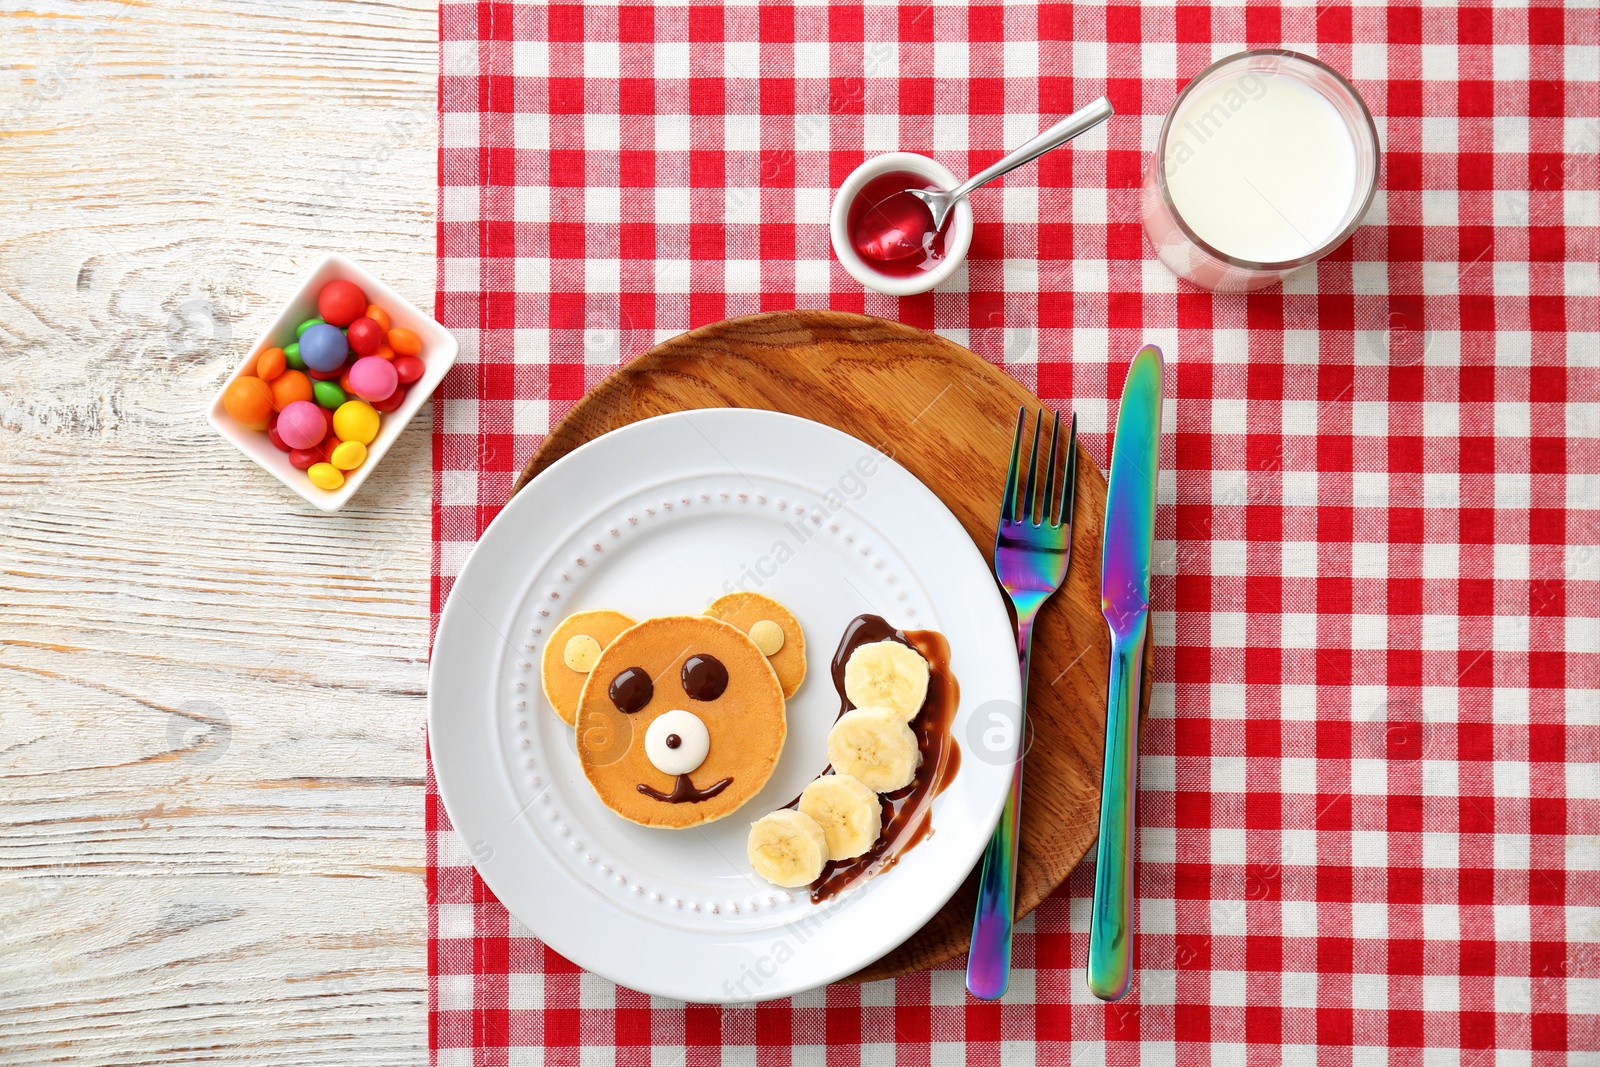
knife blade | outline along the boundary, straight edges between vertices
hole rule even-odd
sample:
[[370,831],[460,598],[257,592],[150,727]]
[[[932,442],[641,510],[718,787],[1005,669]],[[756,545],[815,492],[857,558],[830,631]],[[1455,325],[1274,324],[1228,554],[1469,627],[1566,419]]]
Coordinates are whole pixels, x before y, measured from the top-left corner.
[[1117,1000],[1126,994],[1132,980],[1134,831],[1141,673],[1149,623],[1149,605],[1161,419],[1163,357],[1158,347],[1147,344],[1131,360],[1120,403],[1110,469],[1103,540],[1101,603],[1110,630],[1112,646],[1097,861],[1091,917],[1087,978],[1091,993],[1104,1000]]

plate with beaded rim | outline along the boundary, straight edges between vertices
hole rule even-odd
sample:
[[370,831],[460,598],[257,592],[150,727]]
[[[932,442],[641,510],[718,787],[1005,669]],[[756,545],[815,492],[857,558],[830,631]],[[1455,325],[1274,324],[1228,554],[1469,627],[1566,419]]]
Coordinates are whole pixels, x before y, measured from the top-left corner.
[[[466,855],[510,913],[553,949],[584,968],[641,992],[693,1002],[745,1002],[793,995],[852,974],[910,938],[954,893],[981,855],[1009,787],[1014,749],[986,744],[982,759],[968,758],[932,806],[932,832],[888,869],[819,904],[805,891],[776,888],[752,872],[744,851],[750,822],[790,801],[826,766],[826,736],[840,708],[828,663],[850,619],[876,613],[901,629],[942,632],[961,695],[950,733],[964,749],[979,732],[975,709],[1017,705],[1021,696],[1010,620],[988,565],[955,517],[930,489],[875,447],[817,422],[763,410],[703,409],[649,418],[596,438],[555,462],[510,501],[483,534],[454,583],[434,644],[429,681],[430,750],[441,795]],[[786,704],[787,738],[771,780],[727,818],[687,830],[652,829],[623,820],[600,802],[580,767],[573,733],[546,702],[538,672],[544,637],[574,611],[610,607],[637,619],[698,612],[718,596],[739,589],[762,592],[789,607],[805,631],[808,664],[805,681]]]

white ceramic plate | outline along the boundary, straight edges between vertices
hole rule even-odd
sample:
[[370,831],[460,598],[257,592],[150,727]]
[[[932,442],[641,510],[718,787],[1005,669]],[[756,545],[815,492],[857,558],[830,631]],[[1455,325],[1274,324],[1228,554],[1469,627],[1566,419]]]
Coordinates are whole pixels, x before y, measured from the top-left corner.
[[[512,500],[485,532],[453,587],[434,645],[429,686],[430,744],[440,791],[464,848],[491,889],[517,918],[561,955],[620,984],[655,995],[693,1001],[736,1002],[787,996],[846,976],[891,950],[919,929],[951,896],[980,856],[1008,790],[1013,750],[974,752],[975,709],[1018,704],[1020,689],[1009,619],[987,564],[956,519],[927,487],[875,449],[825,425],[771,412],[714,408],[647,419],[598,438],[553,464]],[[571,611],[608,607],[642,618],[700,611],[716,596],[743,585],[789,605],[806,632],[808,675],[787,707],[789,733],[779,766],[765,788],[735,814],[708,826],[684,831],[649,829],[624,821],[601,804],[579,767],[572,734],[544,701],[538,668],[543,638]],[[750,822],[793,799],[826,764],[825,737],[839,709],[828,664],[849,619],[874,612],[902,628],[939,630],[948,638],[961,697],[953,731],[964,752],[959,774],[933,805],[933,833],[886,872],[821,906],[803,891],[783,891],[751,873],[744,850]]]

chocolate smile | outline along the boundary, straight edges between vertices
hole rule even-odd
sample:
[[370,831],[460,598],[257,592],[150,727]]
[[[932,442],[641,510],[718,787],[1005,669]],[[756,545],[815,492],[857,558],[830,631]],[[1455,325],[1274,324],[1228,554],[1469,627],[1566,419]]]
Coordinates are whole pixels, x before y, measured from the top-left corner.
[[681,774],[676,777],[675,785],[671,793],[664,793],[646,784],[641,783],[636,786],[638,792],[664,803],[698,803],[716,797],[726,789],[733,781],[732,777],[725,778],[702,790],[694,787],[689,774]]

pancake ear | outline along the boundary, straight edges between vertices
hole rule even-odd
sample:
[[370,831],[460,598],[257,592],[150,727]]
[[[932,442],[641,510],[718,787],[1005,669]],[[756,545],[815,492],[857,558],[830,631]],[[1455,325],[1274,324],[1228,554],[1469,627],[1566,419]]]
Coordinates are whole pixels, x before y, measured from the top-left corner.
[[760,593],[734,592],[719,598],[706,609],[705,614],[729,623],[745,633],[757,646],[777,674],[786,699],[794,694],[805,676],[805,640],[798,621],[789,609],[775,600]]
[[546,640],[541,657],[541,675],[544,692],[553,710],[570,726],[574,723],[575,712],[585,683],[605,648],[610,646],[622,632],[634,625],[634,619],[617,611],[600,609],[576,612],[560,622]]

